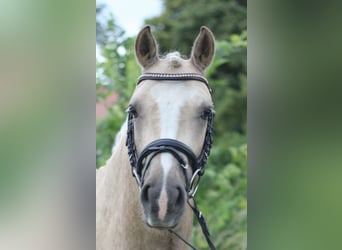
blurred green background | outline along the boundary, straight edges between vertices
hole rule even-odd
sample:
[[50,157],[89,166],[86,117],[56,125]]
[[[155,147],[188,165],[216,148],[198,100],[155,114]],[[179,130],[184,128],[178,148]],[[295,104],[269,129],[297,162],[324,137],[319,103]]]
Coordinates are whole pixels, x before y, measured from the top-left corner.
[[[216,113],[214,128],[214,142],[204,177],[201,182],[197,197],[199,207],[206,217],[213,240],[218,249],[247,249],[247,205],[246,194],[247,182],[246,178],[247,160],[246,125],[247,93],[247,29],[246,13],[247,1],[221,0],[212,0],[209,5],[207,0],[192,1],[186,0],[163,0],[163,12],[158,16],[144,21],[151,26],[158,43],[161,54],[174,50],[189,56],[192,44],[202,25],[208,26],[214,33],[216,40],[216,56],[206,75],[213,90],[213,97]],[[116,24],[115,17],[107,12],[105,5],[97,5],[96,12],[96,31],[97,45],[99,49],[96,65],[96,98],[97,104],[107,111],[97,115],[96,126],[96,159],[97,167],[103,166],[110,156],[114,138],[126,117],[126,111],[129,99],[135,88],[136,80],[140,73],[140,68],[135,61],[134,48],[135,37],[126,37],[123,29]],[[207,244],[201,232],[199,225],[195,221],[192,241],[194,245],[200,249],[207,249]]]

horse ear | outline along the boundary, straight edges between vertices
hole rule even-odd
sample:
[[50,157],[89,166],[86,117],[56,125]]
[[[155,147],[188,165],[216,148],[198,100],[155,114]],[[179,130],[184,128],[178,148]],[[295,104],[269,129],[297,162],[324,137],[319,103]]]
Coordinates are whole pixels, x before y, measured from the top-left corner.
[[200,32],[195,41],[192,49],[191,56],[191,60],[194,65],[202,71],[204,71],[210,64],[213,58],[215,51],[215,40],[214,36],[210,30],[210,29],[204,26],[202,26],[200,30]]
[[151,27],[149,26],[145,26],[139,33],[136,40],[135,47],[135,51],[137,59],[140,65],[144,68],[148,67],[154,64],[159,59],[156,42],[151,32]]

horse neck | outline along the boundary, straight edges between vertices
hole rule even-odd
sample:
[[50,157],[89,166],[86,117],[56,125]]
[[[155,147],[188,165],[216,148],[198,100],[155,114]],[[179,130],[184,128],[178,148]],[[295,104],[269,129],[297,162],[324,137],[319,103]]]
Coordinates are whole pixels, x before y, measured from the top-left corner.
[[[189,249],[179,239],[165,230],[150,229],[143,220],[143,212],[140,203],[140,193],[137,185],[132,175],[126,145],[125,147],[126,133],[124,129],[114,148],[112,157],[107,162],[105,177],[103,183],[102,193],[103,200],[98,202],[107,204],[102,208],[97,208],[97,212],[103,214],[104,212],[107,216],[103,220],[106,225],[102,233],[111,238],[110,242],[115,242],[112,249],[145,249],[153,249],[174,250]],[[179,226],[177,230],[184,238],[189,239],[191,234],[192,226],[192,215],[190,209],[186,209]]]

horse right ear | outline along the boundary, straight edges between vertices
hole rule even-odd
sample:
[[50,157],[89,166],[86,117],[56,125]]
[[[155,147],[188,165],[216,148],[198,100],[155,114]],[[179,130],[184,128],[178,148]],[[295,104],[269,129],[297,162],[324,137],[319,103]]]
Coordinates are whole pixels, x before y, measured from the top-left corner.
[[145,26],[139,33],[136,40],[135,47],[135,51],[137,59],[140,65],[144,68],[148,68],[148,67],[153,65],[159,59],[156,41],[155,40],[151,32],[151,27],[149,26]]

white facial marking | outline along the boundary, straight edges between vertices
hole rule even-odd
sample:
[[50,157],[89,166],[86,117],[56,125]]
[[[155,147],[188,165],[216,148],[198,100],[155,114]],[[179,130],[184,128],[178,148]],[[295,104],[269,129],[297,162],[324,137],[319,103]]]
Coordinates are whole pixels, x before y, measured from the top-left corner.
[[[157,104],[159,109],[160,117],[160,138],[176,139],[178,130],[179,122],[180,110],[184,103],[187,98],[188,93],[185,93],[184,88],[180,85],[174,84],[171,89],[168,83],[164,83],[159,85],[155,85],[152,89],[151,93]],[[161,155],[161,164],[163,168],[163,187],[165,187],[168,174],[172,166],[173,155],[165,153]]]
[[[183,108],[184,104],[189,98],[197,92],[192,89],[190,92],[185,90],[183,84],[170,82],[170,83],[164,82],[161,84],[154,85],[151,89],[151,93],[152,97],[157,104],[160,116],[160,138],[177,139],[177,136],[179,127],[181,110]],[[166,187],[168,174],[170,172],[174,158],[171,154],[167,153],[162,153],[160,158],[161,164],[163,171],[163,179],[162,190],[158,201],[159,211],[158,216],[160,220],[164,220],[167,212],[168,195],[166,191]],[[171,83],[173,86],[169,87]]]
[[161,221],[163,221],[166,215],[167,211],[168,198],[166,190],[164,185],[163,187],[160,196],[159,200],[158,201],[159,209],[158,216]]
[[[157,103],[160,115],[160,138],[176,139],[178,130],[180,113],[180,108],[184,105],[184,101],[187,99],[184,93],[184,89],[180,88],[180,86],[176,84],[170,88],[169,84],[164,83],[159,85],[155,85],[152,89],[151,93],[156,102]],[[163,183],[162,190],[158,202],[159,209],[158,216],[161,221],[164,220],[167,212],[168,196],[166,190],[167,176],[172,167],[173,156],[168,153],[162,153],[161,156],[161,165],[163,169]]]

